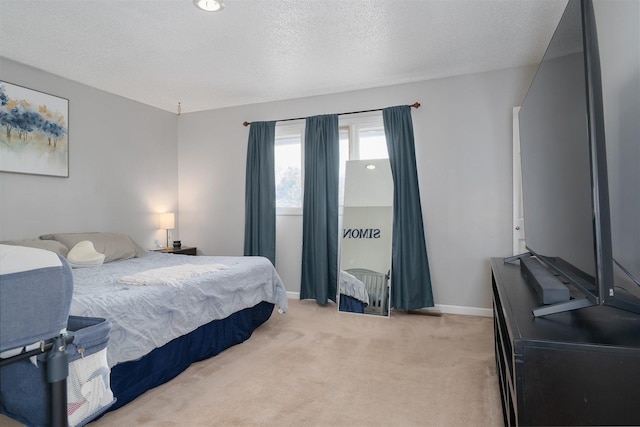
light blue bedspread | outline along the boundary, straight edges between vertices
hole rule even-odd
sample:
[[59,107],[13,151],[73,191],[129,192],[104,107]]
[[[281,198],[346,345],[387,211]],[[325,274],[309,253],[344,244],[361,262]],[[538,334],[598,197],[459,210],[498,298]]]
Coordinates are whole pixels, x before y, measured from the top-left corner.
[[[93,268],[73,269],[74,293],[70,311],[71,315],[106,318],[112,322],[111,338],[108,347],[108,363],[110,367],[123,362],[138,359],[156,348],[213,320],[226,318],[233,313],[265,301],[278,305],[282,310],[288,311],[286,290],[275,269],[267,258],[259,257],[228,257],[192,256],[156,253],[150,253],[144,257],[112,262]],[[185,279],[179,286],[153,285],[126,285],[117,282],[120,277],[163,267],[186,264],[214,264],[222,264],[228,268]]]
[[369,297],[365,286],[363,282],[358,279],[345,271],[341,270],[340,273],[340,277],[339,292],[344,295],[350,296],[366,304],[369,304]]

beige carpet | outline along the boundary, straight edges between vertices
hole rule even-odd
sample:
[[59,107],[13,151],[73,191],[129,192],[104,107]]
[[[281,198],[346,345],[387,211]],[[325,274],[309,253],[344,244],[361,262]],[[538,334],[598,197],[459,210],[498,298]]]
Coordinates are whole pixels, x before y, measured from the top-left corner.
[[[89,425],[93,427],[112,426],[502,426],[502,420],[493,351],[493,328],[491,319],[471,316],[447,315],[432,317],[395,312],[388,318],[338,313],[333,306],[321,307],[310,301],[291,300],[289,314],[275,314],[246,342],[227,350],[215,358],[195,364],[171,382],[148,392],[131,403]],[[0,425],[14,425],[11,421],[1,418]]]

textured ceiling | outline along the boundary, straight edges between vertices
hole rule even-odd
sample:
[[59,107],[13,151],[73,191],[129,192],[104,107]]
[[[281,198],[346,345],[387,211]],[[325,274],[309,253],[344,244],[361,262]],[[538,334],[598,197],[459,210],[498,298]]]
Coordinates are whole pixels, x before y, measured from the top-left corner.
[[566,4],[566,0],[228,0],[222,12],[208,13],[197,10],[189,0],[0,0],[0,56],[97,88],[175,113],[179,101],[186,112],[354,90],[533,64],[540,61]]

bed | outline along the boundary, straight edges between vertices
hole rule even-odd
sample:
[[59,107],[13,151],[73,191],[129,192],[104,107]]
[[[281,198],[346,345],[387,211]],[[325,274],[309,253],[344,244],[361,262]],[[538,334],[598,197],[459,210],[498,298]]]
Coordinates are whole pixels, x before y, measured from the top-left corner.
[[81,268],[73,268],[74,291],[69,313],[74,316],[106,318],[112,323],[107,358],[107,362],[111,370],[111,387],[116,401],[111,410],[121,407],[146,391],[172,379],[194,362],[214,356],[225,349],[248,339],[256,328],[268,320],[277,304],[280,312],[287,312],[287,291],[270,261],[262,257],[219,257],[176,255],[143,250],[126,235],[114,233],[65,233],[44,235],[34,241],[9,243],[37,246],[44,242],[49,245],[60,244],[56,251],[69,259],[73,249],[81,242],[91,241],[96,253],[105,255],[93,265],[82,265],[82,260],[71,264]]
[[390,275],[363,268],[353,268],[345,271],[341,271],[340,282],[340,310],[367,314],[388,315],[388,296],[389,290],[388,283]]
[[369,298],[367,290],[364,283],[353,275],[346,271],[342,270],[340,271],[339,286],[339,311],[364,314],[366,308],[369,304]]

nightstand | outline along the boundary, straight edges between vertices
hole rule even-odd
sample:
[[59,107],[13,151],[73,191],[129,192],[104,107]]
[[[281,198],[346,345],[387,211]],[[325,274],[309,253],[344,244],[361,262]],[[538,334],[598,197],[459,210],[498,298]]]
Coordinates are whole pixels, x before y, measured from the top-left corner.
[[179,254],[196,256],[197,254],[197,247],[183,246],[179,248],[172,248],[172,247],[160,249],[156,250],[159,252],[173,254]]

